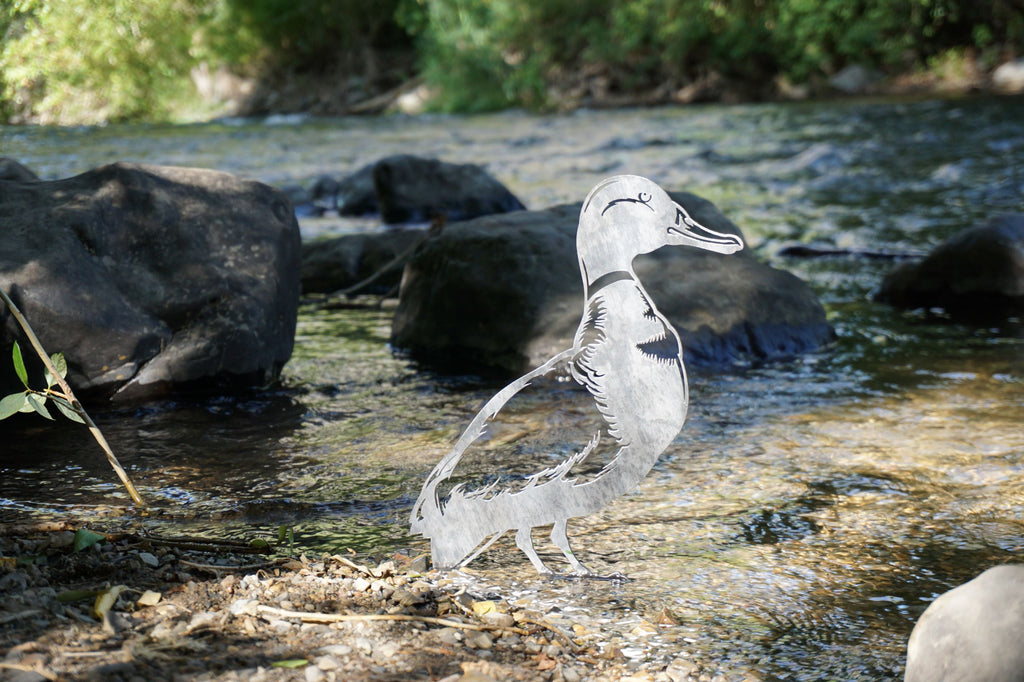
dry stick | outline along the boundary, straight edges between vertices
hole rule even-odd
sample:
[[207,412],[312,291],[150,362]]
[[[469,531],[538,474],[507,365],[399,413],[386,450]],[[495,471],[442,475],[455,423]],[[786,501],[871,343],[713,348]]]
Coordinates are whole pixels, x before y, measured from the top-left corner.
[[436,617],[399,614],[331,614],[296,611],[289,611],[259,604],[258,611],[262,614],[266,614],[280,618],[296,618],[303,622],[312,623],[327,623],[351,621],[407,621],[420,622],[448,627],[479,631],[488,631],[507,632],[519,635],[525,635],[529,633],[519,628],[515,628],[492,625],[482,625],[467,623]]
[[51,376],[55,378],[64,392],[64,396],[78,415],[82,418],[97,442],[105,452],[108,460],[135,503],[143,507],[146,505],[125,471],[120,464],[102,433],[87,413],[82,405],[75,396],[70,386],[53,365],[48,355],[20,310],[7,294],[0,288],[0,296],[24,331],[34,349]]

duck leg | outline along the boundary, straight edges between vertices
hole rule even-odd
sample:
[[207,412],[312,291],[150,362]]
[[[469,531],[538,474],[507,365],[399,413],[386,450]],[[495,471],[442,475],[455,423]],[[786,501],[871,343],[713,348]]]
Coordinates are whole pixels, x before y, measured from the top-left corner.
[[516,536],[516,545],[527,557],[538,572],[543,575],[551,575],[552,571],[546,567],[537,554],[533,544],[531,527],[528,526],[518,529]]
[[571,548],[567,535],[567,519],[562,519],[554,523],[551,533],[551,540],[564,554],[572,569],[573,575],[584,577],[593,576],[593,573],[582,564],[575,556]]

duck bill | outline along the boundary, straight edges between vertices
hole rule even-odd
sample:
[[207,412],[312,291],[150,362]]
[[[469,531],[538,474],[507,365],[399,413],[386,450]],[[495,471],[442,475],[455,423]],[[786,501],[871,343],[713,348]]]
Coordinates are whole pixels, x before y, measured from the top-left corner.
[[717,232],[703,226],[692,219],[681,207],[677,207],[677,219],[675,225],[668,227],[668,233],[670,237],[670,244],[677,245],[687,245],[723,254],[730,254],[741,250],[744,246],[742,239],[735,235]]

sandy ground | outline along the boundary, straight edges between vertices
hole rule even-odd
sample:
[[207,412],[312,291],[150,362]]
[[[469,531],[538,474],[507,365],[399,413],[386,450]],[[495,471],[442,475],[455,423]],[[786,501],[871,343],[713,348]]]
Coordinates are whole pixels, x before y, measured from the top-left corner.
[[27,682],[38,680],[460,680],[471,682],[494,680],[711,680],[694,668],[674,664],[660,671],[635,670],[617,649],[601,642],[601,633],[584,633],[557,622],[557,615],[536,613],[470,593],[440,573],[426,570],[427,557],[392,556],[380,562],[357,556],[289,557],[255,553],[245,545],[150,537],[131,533],[113,534],[84,548],[75,546],[96,539],[57,524],[0,527],[0,680]]

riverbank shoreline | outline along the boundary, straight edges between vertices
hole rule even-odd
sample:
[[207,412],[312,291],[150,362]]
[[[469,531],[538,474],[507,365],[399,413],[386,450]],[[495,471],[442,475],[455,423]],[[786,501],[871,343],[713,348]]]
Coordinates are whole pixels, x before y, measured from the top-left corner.
[[[537,612],[466,588],[473,572],[443,574],[427,570],[426,557],[393,556],[382,561],[355,555],[294,556],[262,546],[213,542],[199,538],[159,538],[133,532],[103,533],[106,539],[76,550],[84,531],[54,523],[0,526],[0,583],[8,595],[0,607],[0,647],[7,652],[0,664],[1,680],[119,679],[130,680],[460,680],[677,680],[690,679],[679,665],[656,671],[637,671],[617,648],[601,640],[601,632],[582,634],[559,615]],[[653,629],[672,625],[651,623]]]

